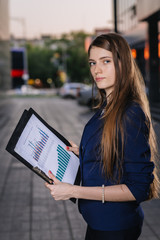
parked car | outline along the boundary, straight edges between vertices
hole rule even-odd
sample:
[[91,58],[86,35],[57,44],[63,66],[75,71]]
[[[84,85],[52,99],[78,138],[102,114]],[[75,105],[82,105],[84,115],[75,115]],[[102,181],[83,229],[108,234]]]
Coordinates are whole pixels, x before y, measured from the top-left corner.
[[93,98],[94,100],[94,105],[97,104],[98,101],[96,97],[97,95],[97,90],[96,86],[93,90],[93,95],[92,92],[92,87],[88,87],[90,88],[84,90],[80,90],[79,95],[77,99],[78,103],[81,105],[86,105],[90,107],[94,106],[93,105]]
[[59,93],[59,94],[61,97],[68,98],[77,98],[79,94],[80,91],[83,90],[88,89],[89,87],[88,85],[81,83],[66,83],[60,88]]

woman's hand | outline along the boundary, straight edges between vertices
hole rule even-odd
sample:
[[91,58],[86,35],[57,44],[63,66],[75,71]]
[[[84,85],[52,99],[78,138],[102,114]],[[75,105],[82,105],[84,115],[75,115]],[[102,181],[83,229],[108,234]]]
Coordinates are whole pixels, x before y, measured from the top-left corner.
[[45,182],[45,186],[49,189],[52,196],[55,200],[67,200],[73,197],[73,194],[74,186],[70,184],[66,183],[64,183],[60,181],[55,177],[51,171],[48,172],[50,178],[52,179],[54,184],[53,185],[46,183]]
[[66,146],[66,150],[74,152],[78,157],[79,155],[79,148],[73,141],[69,141],[69,144],[70,142],[71,146]]

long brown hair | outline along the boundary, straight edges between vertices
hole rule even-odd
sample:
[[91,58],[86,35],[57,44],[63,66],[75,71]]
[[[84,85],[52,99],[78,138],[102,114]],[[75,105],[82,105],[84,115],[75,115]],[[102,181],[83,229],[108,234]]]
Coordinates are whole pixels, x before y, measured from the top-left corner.
[[[93,46],[99,47],[107,50],[112,52],[115,69],[115,83],[113,91],[111,94],[110,98],[105,107],[105,111],[103,116],[104,124],[101,143],[101,152],[103,164],[103,172],[106,173],[106,177],[114,180],[114,167],[116,166],[118,170],[118,181],[119,183],[122,175],[123,154],[124,144],[124,131],[123,120],[125,111],[128,105],[132,103],[138,103],[141,107],[145,115],[146,119],[146,124],[149,130],[149,142],[151,150],[151,157],[150,161],[153,161],[156,165],[157,148],[156,144],[156,140],[154,132],[152,125],[150,112],[148,100],[145,91],[145,86],[144,81],[135,61],[132,56],[130,48],[128,44],[124,38],[120,35],[115,33],[109,33],[102,35],[98,36],[91,44],[88,51],[88,55],[90,55],[90,51]],[[154,173],[154,180],[150,188],[150,194],[149,198],[158,197],[158,179],[156,171],[157,168],[155,166]],[[101,107],[106,99],[106,95],[104,90],[98,89],[99,93],[100,99],[99,103],[97,107]],[[119,132],[121,137],[121,152],[120,154],[119,147]]]

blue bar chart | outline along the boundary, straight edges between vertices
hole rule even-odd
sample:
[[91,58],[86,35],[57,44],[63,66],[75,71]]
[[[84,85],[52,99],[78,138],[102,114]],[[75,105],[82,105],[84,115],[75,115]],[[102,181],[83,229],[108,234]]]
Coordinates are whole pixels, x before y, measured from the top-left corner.
[[40,140],[38,141],[34,141],[36,142],[29,141],[28,145],[33,149],[33,156],[32,154],[34,161],[35,159],[38,163],[38,161],[45,146],[49,138],[49,137],[42,129],[38,128],[38,131],[40,135]]
[[56,175],[56,176],[58,179],[58,180],[62,181],[68,165],[69,163],[69,161],[71,157],[69,153],[62,147],[59,145],[57,146],[58,160],[58,169]]

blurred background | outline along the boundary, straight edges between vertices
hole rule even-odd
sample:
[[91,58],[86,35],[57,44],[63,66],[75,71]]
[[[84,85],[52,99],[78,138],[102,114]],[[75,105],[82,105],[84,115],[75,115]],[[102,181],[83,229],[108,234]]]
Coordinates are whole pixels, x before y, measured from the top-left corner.
[[[154,128],[157,136],[158,148],[160,150],[160,0],[155,0],[46,0],[0,0],[0,130],[0,240],[84,240],[86,224],[79,213],[77,205],[69,201],[54,201],[45,187],[43,181],[7,152],[5,148],[12,133],[23,111],[32,107],[46,121],[66,138],[79,144],[84,127],[94,112],[91,108],[92,104],[92,90],[87,57],[88,46],[95,37],[103,33],[114,32],[120,33],[129,43],[133,56],[137,63],[144,78],[146,92],[149,100]],[[142,203],[145,215],[143,230],[140,240],[160,240],[159,220],[160,212],[160,199]],[[93,91],[93,97],[96,97],[96,87]]]
[[87,61],[87,48],[94,37],[99,34],[114,31],[123,35],[128,42],[132,50],[133,56],[137,62],[145,80],[146,86],[146,90],[151,102],[157,102],[160,100],[159,91],[160,69],[160,12],[159,14],[160,4],[158,0],[148,1],[150,0],[101,0],[99,4],[96,0],[80,1],[67,0],[55,1],[48,0],[45,2],[42,0],[27,1],[13,0],[0,0],[0,91],[14,89],[18,89],[24,91],[35,89],[47,89],[60,88],[64,83],[71,82],[76,82],[90,84],[89,71]]

